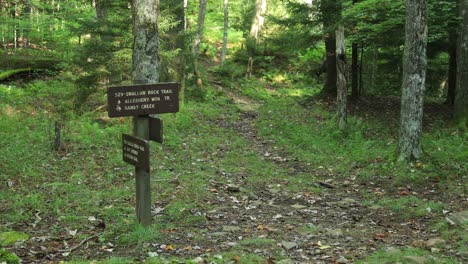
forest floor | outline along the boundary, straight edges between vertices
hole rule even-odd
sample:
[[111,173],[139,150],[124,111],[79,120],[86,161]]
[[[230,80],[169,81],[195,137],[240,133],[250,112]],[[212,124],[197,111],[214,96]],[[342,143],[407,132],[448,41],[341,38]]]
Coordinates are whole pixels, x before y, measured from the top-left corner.
[[[146,229],[136,224],[133,206],[135,202],[133,169],[121,161],[120,133],[129,133],[130,119],[109,119],[102,107],[104,90],[88,100],[81,115],[56,115],[70,108],[66,93],[66,84],[49,80],[19,88],[0,87],[0,141],[4,155],[0,156],[0,257],[3,248],[18,255],[24,263],[130,263],[135,262],[158,263],[462,263],[468,262],[467,198],[466,132],[446,125],[446,112],[440,104],[427,104],[425,134],[427,158],[409,165],[396,164],[392,159],[398,125],[398,102],[392,98],[364,97],[350,105],[350,129],[347,133],[337,132],[335,126],[333,100],[310,95],[307,88],[273,86],[261,80],[239,83],[240,89],[225,88],[216,79],[208,99],[189,101],[181,112],[175,115],[165,115],[165,144],[152,146],[153,225]],[[50,149],[54,119],[64,122],[64,149],[58,152]]]

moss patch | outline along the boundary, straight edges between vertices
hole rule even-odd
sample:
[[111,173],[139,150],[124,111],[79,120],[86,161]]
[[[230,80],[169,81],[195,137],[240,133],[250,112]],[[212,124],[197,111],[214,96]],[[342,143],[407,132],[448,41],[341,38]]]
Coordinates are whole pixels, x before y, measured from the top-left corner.
[[0,246],[7,246],[15,244],[15,243],[25,241],[29,239],[29,235],[27,235],[27,234],[14,231],[9,231],[11,232],[5,232],[0,234]]

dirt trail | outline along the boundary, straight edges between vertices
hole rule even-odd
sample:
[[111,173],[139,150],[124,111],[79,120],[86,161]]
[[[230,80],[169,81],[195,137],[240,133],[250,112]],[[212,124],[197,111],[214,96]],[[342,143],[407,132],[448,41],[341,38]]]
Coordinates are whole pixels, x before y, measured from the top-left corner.
[[263,159],[287,170],[290,177],[310,172],[311,180],[317,175],[316,185],[323,190],[318,194],[309,192],[291,193],[282,187],[283,182],[276,182],[260,187],[256,186],[254,192],[248,192],[242,186],[248,186],[248,175],[225,175],[230,183],[226,186],[213,182],[211,187],[216,193],[216,200],[209,203],[218,209],[206,213],[208,221],[207,232],[203,235],[206,240],[194,247],[194,241],[186,237],[182,239],[181,234],[175,234],[172,242],[177,244],[186,243],[185,247],[192,249],[188,252],[172,252],[186,257],[186,254],[196,256],[206,251],[223,252],[242,247],[242,250],[264,256],[267,261],[272,261],[279,255],[285,257],[292,263],[352,263],[382,248],[393,250],[400,246],[410,246],[415,241],[420,240],[425,241],[437,235],[428,231],[429,218],[406,220],[381,207],[368,205],[362,195],[362,190],[380,190],[375,184],[358,182],[352,179],[344,180],[334,180],[333,175],[319,174],[315,169],[289,158],[285,152],[275,146],[273,142],[260,137],[255,124],[257,116],[256,107],[249,107],[256,103],[228,92],[242,112],[240,119],[235,122],[222,119],[215,121],[215,125],[234,130],[249,141],[252,148]]

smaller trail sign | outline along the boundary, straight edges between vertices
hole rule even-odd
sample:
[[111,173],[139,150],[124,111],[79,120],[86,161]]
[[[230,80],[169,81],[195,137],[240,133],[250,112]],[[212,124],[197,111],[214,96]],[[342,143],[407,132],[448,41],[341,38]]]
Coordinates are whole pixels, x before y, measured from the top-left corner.
[[123,154],[123,159],[125,162],[135,166],[148,172],[150,171],[150,164],[149,159],[150,153],[149,146],[149,142],[145,140],[126,134],[122,134]]
[[179,98],[178,100],[179,87],[179,83],[159,83],[157,84],[141,85],[121,86],[108,88],[107,92],[108,102],[108,113],[109,117],[138,116],[153,114],[174,113],[179,111]]

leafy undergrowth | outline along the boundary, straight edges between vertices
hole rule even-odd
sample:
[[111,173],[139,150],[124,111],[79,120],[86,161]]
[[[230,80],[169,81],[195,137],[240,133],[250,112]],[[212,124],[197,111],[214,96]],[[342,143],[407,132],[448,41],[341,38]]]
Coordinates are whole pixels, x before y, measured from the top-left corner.
[[[434,126],[425,136],[425,147],[429,157],[410,166],[394,163],[393,158],[396,137],[383,129],[386,121],[350,116],[349,131],[339,133],[335,128],[334,115],[323,100],[305,103],[303,97],[315,92],[297,85],[285,88],[263,84],[262,80],[242,81],[245,93],[261,105],[259,109],[241,107],[221,90],[208,89],[204,100],[188,101],[180,113],[163,115],[166,141],[163,145],[151,143],[153,211],[154,223],[146,229],[135,222],[134,170],[121,159],[121,133],[130,133],[130,118],[109,119],[101,106],[105,102],[104,90],[98,90],[81,109],[92,109],[81,116],[70,110],[77,109],[74,99],[77,88],[65,81],[39,81],[20,88],[0,86],[0,181],[4,183],[0,187],[0,233],[17,231],[27,234],[31,239],[5,247],[27,262],[37,262],[66,260],[72,263],[88,263],[92,260],[100,260],[104,263],[123,263],[143,261],[150,263],[184,262],[247,263],[277,262],[284,260],[326,262],[343,258],[356,261],[374,253],[365,260],[371,262],[386,256],[389,250],[375,251],[387,245],[409,246],[413,239],[426,239],[441,235],[449,247],[442,248],[436,257],[450,263],[456,263],[464,257],[457,253],[466,251],[466,237],[462,236],[463,228],[446,225],[445,214],[463,209],[465,189],[462,178],[467,175],[466,160],[466,133],[455,128]],[[64,148],[58,152],[52,149],[55,121],[63,123]],[[435,255],[426,249],[402,249],[400,255]]]

